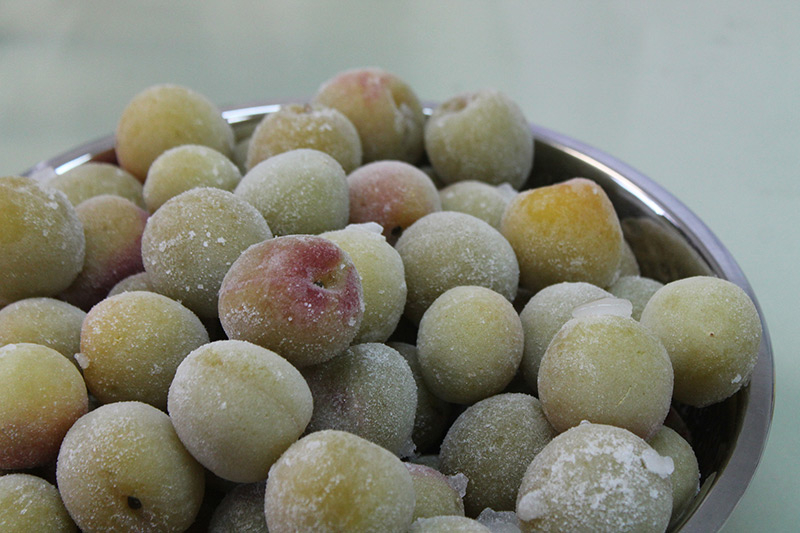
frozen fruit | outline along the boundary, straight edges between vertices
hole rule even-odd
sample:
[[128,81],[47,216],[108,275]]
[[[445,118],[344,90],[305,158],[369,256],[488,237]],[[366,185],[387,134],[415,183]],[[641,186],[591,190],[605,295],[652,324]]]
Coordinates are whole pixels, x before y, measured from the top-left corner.
[[253,205],[264,217],[275,235],[302,234],[315,234],[343,228],[347,225],[349,214],[349,200],[346,176],[340,164],[328,154],[313,149],[297,149],[276,155],[259,163],[247,172],[235,190],[235,194]]
[[403,232],[395,246],[404,263],[408,293],[405,315],[414,322],[418,323],[427,307],[440,295],[450,288],[462,285],[475,285],[490,288],[512,301],[517,293],[519,277],[519,266],[512,247],[506,239],[486,222],[467,214],[449,211],[432,213],[420,219]]
[[280,153],[302,148],[319,150],[333,157],[342,167],[347,174],[362,164],[362,152],[361,141],[353,124],[346,116],[336,109],[312,104],[287,104],[280,107],[278,111],[265,115],[251,136],[246,152],[246,168],[250,169],[260,162]]
[[37,296],[53,296],[70,286],[84,265],[85,241],[83,227],[73,206],[61,191],[40,186],[31,178],[13,177],[0,177],[0,307],[17,300]]
[[425,312],[420,323],[417,341],[418,359],[422,375],[430,391],[439,398],[452,403],[470,404],[500,392],[510,383],[516,373],[522,357],[524,339],[521,322],[512,304],[500,294],[484,287],[472,286],[458,286],[447,291],[437,298]]
[[437,176],[445,183],[450,184],[464,180],[475,180],[498,185],[508,182],[514,189],[520,189],[527,179],[533,164],[534,145],[532,132],[519,106],[501,91],[487,89],[471,93],[466,93],[450,98],[435,108],[425,126],[425,148]]
[[204,492],[204,476],[202,468],[183,447],[167,415],[154,407],[138,402],[119,402],[102,406],[83,416],[70,429],[59,452],[56,471],[58,486],[66,508],[82,531],[149,531],[184,532],[193,522],[200,508]]
[[279,237],[251,246],[235,261],[223,280],[219,296],[219,314],[222,325],[229,338],[249,341],[274,351],[299,367],[323,362],[343,352],[351,343],[359,329],[364,311],[363,293],[359,276],[349,255],[332,241],[321,237],[308,235],[292,235]]
[[288,361],[266,349],[244,341],[227,340],[206,344],[192,351],[179,365],[169,389],[168,412],[179,437],[191,454],[202,464],[221,478],[244,483],[266,480],[269,468],[286,448],[302,434],[312,415],[312,395],[303,377]]
[[271,468],[266,488],[265,511],[268,528],[271,533],[298,531],[334,532],[347,531],[406,532],[412,521],[415,503],[415,493],[411,476],[401,460],[387,450],[351,433],[333,430],[313,432],[294,443]]
[[358,68],[339,73],[322,84],[313,99],[313,103],[337,109],[351,121],[358,132],[361,142],[364,162],[391,159],[416,163],[423,154],[423,132],[425,120],[421,103],[411,87],[397,75],[378,68]]
[[198,144],[208,146],[230,157],[233,147],[233,130],[216,107],[203,95],[189,88],[171,84],[162,84],[149,87],[134,96],[125,107],[118,121],[115,138],[115,150],[120,166],[144,182],[151,164],[157,157],[170,148],[186,144]]

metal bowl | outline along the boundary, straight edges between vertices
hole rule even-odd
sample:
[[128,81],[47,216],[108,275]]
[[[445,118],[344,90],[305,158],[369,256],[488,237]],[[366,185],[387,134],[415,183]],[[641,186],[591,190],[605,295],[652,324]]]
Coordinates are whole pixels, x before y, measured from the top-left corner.
[[[701,470],[701,488],[687,512],[679,522],[673,524],[672,531],[707,533],[721,528],[744,493],[755,471],[766,443],[774,405],[774,367],[772,350],[765,320],[752,289],[736,261],[706,225],[676,198],[653,181],[612,156],[551,130],[531,125],[535,140],[534,163],[526,188],[549,184],[579,176],[589,178],[601,185],[612,201],[621,220],[626,239],[635,253],[643,275],[664,282],[695,275],[712,275],[732,281],[743,288],[754,301],[759,311],[764,332],[757,363],[749,383],[733,396],[723,402],[701,409],[680,405],[674,406],[688,426]],[[107,136],[40,163],[28,171],[27,175],[61,173],[89,161],[116,162],[113,136]],[[261,104],[227,109],[222,114],[233,127],[239,139],[247,137],[265,114],[275,112],[281,104]]]

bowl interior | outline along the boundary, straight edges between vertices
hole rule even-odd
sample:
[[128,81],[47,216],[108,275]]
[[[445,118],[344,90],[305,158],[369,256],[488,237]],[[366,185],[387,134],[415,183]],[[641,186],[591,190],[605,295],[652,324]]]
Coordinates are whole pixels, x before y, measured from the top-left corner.
[[[664,282],[695,275],[712,275],[732,281],[742,287],[759,307],[752,289],[734,259],[704,223],[668,192],[647,177],[609,155],[556,132],[532,124],[535,141],[534,164],[526,188],[555,183],[579,176],[594,180],[607,192],[619,215],[626,239],[635,253],[643,275]],[[774,371],[771,345],[763,314],[759,308],[764,333],[757,364],[750,382],[728,400],[702,409],[677,404],[673,407],[686,424],[690,441],[698,458],[701,474],[701,489],[686,515],[671,530],[689,532],[706,532],[719,530],[743,494],[758,464],[767,438],[774,402]],[[113,136],[108,136],[36,165],[25,174],[33,177],[59,174],[88,161],[116,162]],[[265,114],[276,111],[280,104],[260,104],[227,109],[222,113],[235,130],[238,139],[247,138]]]

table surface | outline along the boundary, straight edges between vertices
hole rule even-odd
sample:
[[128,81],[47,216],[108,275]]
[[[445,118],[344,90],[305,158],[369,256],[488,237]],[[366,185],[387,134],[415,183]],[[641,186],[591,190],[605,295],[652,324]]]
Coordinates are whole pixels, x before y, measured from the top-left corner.
[[571,136],[619,158],[663,185],[699,216],[731,251],[750,281],[766,317],[773,343],[777,378],[775,411],[769,442],[755,477],[723,532],[795,531],[800,513],[800,461],[796,460],[795,446],[800,440],[795,416],[800,406],[800,379],[798,314],[800,238],[800,2],[774,0],[761,3],[740,1],[678,2],[409,1],[401,2],[303,0],[290,2],[232,0],[208,2],[1,0],[0,13],[0,174],[19,174],[40,160],[111,132],[128,99],[147,86],[168,81],[192,87],[222,106],[310,95],[335,72],[358,66],[380,66],[401,76],[423,99],[442,100],[459,93],[494,86],[517,101],[530,121]]

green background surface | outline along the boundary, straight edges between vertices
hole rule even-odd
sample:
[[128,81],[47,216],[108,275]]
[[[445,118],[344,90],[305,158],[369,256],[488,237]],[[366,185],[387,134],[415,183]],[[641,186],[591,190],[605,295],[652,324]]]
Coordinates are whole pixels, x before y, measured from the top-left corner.
[[797,531],[800,505],[800,461],[796,461],[800,331],[798,327],[800,285],[800,1],[623,2],[459,1],[228,1],[223,2],[0,0],[0,174],[19,174],[39,161],[112,132],[127,101],[140,90],[155,83],[174,82],[192,87],[222,106],[312,95],[320,83],[344,68],[378,65],[403,77],[424,100],[442,100],[461,92],[493,86],[517,100],[529,120],[571,136],[614,155],[663,185],[705,221],[737,259],[758,297],[770,329],[777,373],[776,407],[768,447],[748,491],[722,531]]

